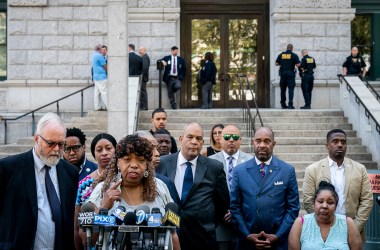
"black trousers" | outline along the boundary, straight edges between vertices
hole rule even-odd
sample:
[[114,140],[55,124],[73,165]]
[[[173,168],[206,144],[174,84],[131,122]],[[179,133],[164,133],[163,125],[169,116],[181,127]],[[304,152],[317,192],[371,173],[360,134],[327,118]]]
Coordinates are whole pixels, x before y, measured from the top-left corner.
[[167,85],[168,97],[172,108],[176,108],[175,94],[181,87],[181,82],[178,78],[174,77],[170,77],[167,83]]
[[305,102],[305,106],[311,106],[312,93],[314,82],[314,78],[313,74],[305,74],[303,78],[302,79],[301,87],[303,94],[303,95]]
[[294,71],[288,70],[283,70],[285,71],[281,72],[280,86],[281,94],[281,105],[282,107],[286,107],[286,90],[288,87],[288,91],[289,99],[288,104],[291,108],[293,106],[293,102],[295,83],[295,76]]

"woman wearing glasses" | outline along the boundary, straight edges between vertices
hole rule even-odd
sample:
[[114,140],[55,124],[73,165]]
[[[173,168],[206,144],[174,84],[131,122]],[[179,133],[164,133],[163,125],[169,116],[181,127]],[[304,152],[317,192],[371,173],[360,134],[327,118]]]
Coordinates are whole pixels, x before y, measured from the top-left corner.
[[205,149],[202,150],[201,154],[204,156],[208,157],[217,153],[221,151],[222,149],[220,141],[223,128],[224,128],[224,125],[222,124],[217,124],[212,127],[210,135],[210,146]]
[[[116,140],[112,135],[105,133],[101,133],[96,136],[93,140],[91,144],[91,152],[98,164],[98,169],[87,176],[79,182],[77,195],[76,202],[75,214],[74,219],[74,224],[75,244],[77,249],[83,249],[83,246],[85,246],[86,238],[86,233],[79,228],[77,221],[78,216],[80,209],[82,205],[90,196],[94,188],[93,184],[102,174],[104,169],[107,167],[115,153],[116,145],[117,144]],[[79,238],[77,232],[80,232],[82,238]]]

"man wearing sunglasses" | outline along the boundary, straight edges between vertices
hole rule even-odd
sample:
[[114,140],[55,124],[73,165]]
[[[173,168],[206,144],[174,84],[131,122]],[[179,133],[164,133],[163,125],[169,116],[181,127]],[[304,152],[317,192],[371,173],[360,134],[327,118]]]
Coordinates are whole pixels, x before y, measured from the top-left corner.
[[[234,125],[227,125],[222,131],[221,138],[220,142],[222,147],[222,151],[209,157],[209,158],[217,160],[223,163],[226,176],[227,180],[227,184],[229,191],[233,175],[233,170],[237,165],[247,161],[253,158],[253,156],[243,152],[240,150],[241,140],[242,142],[241,131]],[[224,223],[219,224],[219,225],[216,229],[216,234],[219,250],[237,249],[236,248],[238,236],[231,224],[230,218],[231,218],[229,211],[224,218]]]
[[78,170],[71,164],[61,159],[65,143],[66,128],[60,118],[54,113],[48,113],[39,120],[34,138],[35,143],[34,148],[24,153],[8,157],[0,160],[0,243],[0,249],[53,249],[57,250],[74,249],[74,215],[75,201],[78,185]]
[[297,216],[300,208],[298,189],[296,176],[294,167],[285,162],[280,160],[273,156],[273,150],[276,144],[273,131],[265,126],[257,129],[252,140],[255,154],[254,158],[241,164],[234,169],[231,188],[231,201],[230,208],[232,223],[238,228],[240,235],[238,242],[239,249],[269,249],[288,250],[288,236],[293,223]]
[[74,128],[68,128],[66,132],[66,142],[65,142],[63,158],[78,168],[79,172],[79,182],[85,177],[90,174],[98,168],[97,164],[88,160],[85,155],[85,151],[86,147],[85,143],[86,139],[86,135],[78,128],[72,127]]

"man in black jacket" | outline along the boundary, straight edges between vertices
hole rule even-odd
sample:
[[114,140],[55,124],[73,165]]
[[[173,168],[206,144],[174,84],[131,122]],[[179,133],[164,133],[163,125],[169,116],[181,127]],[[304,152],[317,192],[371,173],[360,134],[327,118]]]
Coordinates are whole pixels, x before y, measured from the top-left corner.
[[135,53],[135,48],[134,44],[129,44],[128,50],[129,52],[129,76],[137,76],[141,75],[143,67],[143,65],[142,58]]
[[148,55],[147,56],[146,48],[144,47],[140,47],[139,49],[139,53],[142,58],[142,66],[143,64],[142,71],[142,80],[141,84],[140,101],[140,110],[148,110],[148,99],[146,86],[149,79],[149,75],[150,59]]

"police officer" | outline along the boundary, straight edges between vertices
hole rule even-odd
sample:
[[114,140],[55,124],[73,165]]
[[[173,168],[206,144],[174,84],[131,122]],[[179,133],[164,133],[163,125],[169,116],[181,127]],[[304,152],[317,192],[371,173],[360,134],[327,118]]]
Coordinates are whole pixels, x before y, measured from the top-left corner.
[[361,76],[364,78],[366,74],[366,64],[362,57],[358,54],[358,48],[354,46],[351,50],[351,54],[350,56],[346,58],[346,60],[343,64],[343,75],[356,75]]
[[[300,62],[299,58],[296,54],[292,52],[293,50],[293,45],[288,43],[286,51],[281,53],[277,58],[275,62],[276,66],[280,66],[280,76],[281,102],[282,109],[294,109],[293,102],[295,83],[295,66],[300,67]],[[289,96],[289,102],[287,107],[286,102],[286,90],[288,86],[289,90],[288,94]]]
[[307,50],[303,48],[302,53],[303,57],[301,61],[301,64],[299,68],[300,76],[302,80],[301,87],[303,94],[305,102],[305,105],[300,109],[310,109],[311,107],[311,100],[314,81],[314,70],[316,67],[315,59],[314,58],[309,56]]

